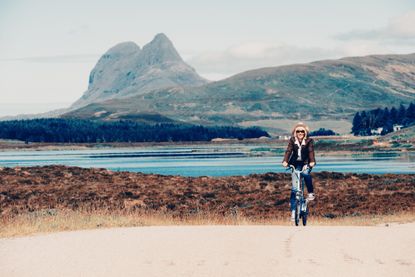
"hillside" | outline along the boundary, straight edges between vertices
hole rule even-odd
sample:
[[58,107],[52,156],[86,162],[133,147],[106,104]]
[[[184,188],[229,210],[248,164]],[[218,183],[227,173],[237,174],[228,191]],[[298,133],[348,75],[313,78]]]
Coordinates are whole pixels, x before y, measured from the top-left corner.
[[174,87],[156,90],[124,99],[115,98],[78,109],[65,116],[76,117],[81,114],[90,114],[92,118],[97,109],[109,113],[104,119],[109,119],[119,114],[154,111],[176,120],[201,124],[235,124],[243,126],[259,125],[272,133],[287,132],[293,123],[301,119],[311,124],[313,129],[321,127],[332,129],[340,133],[350,133],[351,118],[356,111],[373,108],[410,103],[415,99],[415,54],[407,55],[377,55],[362,57],[355,57],[284,66],[265,68],[244,72],[223,80],[194,87]]
[[401,142],[399,141],[406,142],[410,142],[414,143],[415,141],[415,126],[412,126],[405,128],[395,132],[387,134],[387,135],[383,136],[378,140],[382,141],[394,141]]

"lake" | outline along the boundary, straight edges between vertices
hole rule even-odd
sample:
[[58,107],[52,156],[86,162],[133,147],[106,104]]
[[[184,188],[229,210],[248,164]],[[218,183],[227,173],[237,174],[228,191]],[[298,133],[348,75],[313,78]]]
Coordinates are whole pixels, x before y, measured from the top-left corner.
[[[214,176],[247,175],[252,173],[285,172],[285,168],[281,167],[282,153],[252,151],[259,146],[234,145],[220,146],[174,146],[139,148],[124,148],[48,151],[10,151],[0,152],[0,166],[6,167],[21,166],[30,166],[54,164],[61,164],[71,166],[107,168],[116,171],[125,171],[149,173],[168,175],[197,176]],[[415,153],[404,152],[406,153],[379,153],[359,155],[331,156],[317,156],[317,165],[313,170],[314,172],[323,171],[366,173],[415,173]]]

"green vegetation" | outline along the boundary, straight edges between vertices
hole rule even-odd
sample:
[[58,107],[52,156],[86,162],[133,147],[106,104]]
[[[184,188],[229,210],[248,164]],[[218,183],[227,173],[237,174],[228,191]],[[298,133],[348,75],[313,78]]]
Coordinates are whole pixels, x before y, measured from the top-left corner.
[[331,129],[320,128],[320,129],[310,132],[310,136],[332,136],[337,135],[334,131],[330,130]]
[[390,110],[387,107],[383,109],[379,108],[373,110],[358,112],[354,115],[352,131],[354,135],[372,135],[374,129],[378,128],[382,128],[381,135],[384,135],[393,131],[393,125],[400,125],[404,128],[415,124],[415,103],[410,103],[406,109],[402,103],[399,108],[392,107]]
[[342,140],[344,141],[336,140],[329,140],[325,139],[323,140],[316,140],[315,143],[315,147],[316,151],[369,151],[371,148],[373,144],[373,140],[366,139],[356,140]]
[[199,125],[181,124],[166,123],[150,124],[127,121],[121,121],[109,122],[75,119],[50,118],[48,119],[16,120],[0,122],[0,138],[5,139],[15,139],[30,142],[88,143],[119,142],[152,142],[175,141],[209,141],[214,138],[234,138],[232,139],[256,138],[270,135],[257,127],[244,128],[225,126],[213,126],[207,127]]

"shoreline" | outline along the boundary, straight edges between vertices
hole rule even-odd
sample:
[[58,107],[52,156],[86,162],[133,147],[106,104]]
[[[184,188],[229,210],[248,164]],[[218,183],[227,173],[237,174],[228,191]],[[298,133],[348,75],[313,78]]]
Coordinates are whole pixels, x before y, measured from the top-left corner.
[[[254,139],[248,140],[231,140],[217,141],[173,142],[146,142],[124,143],[34,143],[24,144],[24,142],[18,143],[8,143],[0,140],[0,153],[14,152],[39,151],[80,151],[110,150],[112,149],[123,150],[153,148],[198,147],[214,147],[226,149],[226,147],[258,147],[260,150],[252,149],[247,149],[249,155],[262,156],[274,156],[278,154],[282,155],[286,148],[287,140],[274,139],[268,140]],[[363,138],[335,138],[321,137],[316,139],[315,149],[318,157],[331,156],[369,155],[380,153],[395,153],[399,154],[406,153],[415,153],[415,144],[411,142],[410,147],[393,147],[389,145],[380,145],[375,142],[375,138],[371,138],[362,145]],[[265,146],[265,150],[260,148]]]

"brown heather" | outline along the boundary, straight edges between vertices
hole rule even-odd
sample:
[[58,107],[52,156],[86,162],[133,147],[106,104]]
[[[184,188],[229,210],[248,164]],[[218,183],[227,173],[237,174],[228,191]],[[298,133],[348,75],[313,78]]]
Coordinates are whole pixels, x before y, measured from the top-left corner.
[[[170,176],[125,172],[114,172],[103,169],[60,166],[0,168],[0,236],[13,236],[44,232],[97,228],[162,225],[271,224],[288,225],[289,209],[290,175],[281,173],[252,174],[248,176],[214,177],[192,177]],[[312,172],[317,198],[310,204],[310,225],[331,225],[335,224],[358,225],[372,225],[387,222],[406,222],[415,220],[415,174],[390,174],[378,175],[325,172]]]

